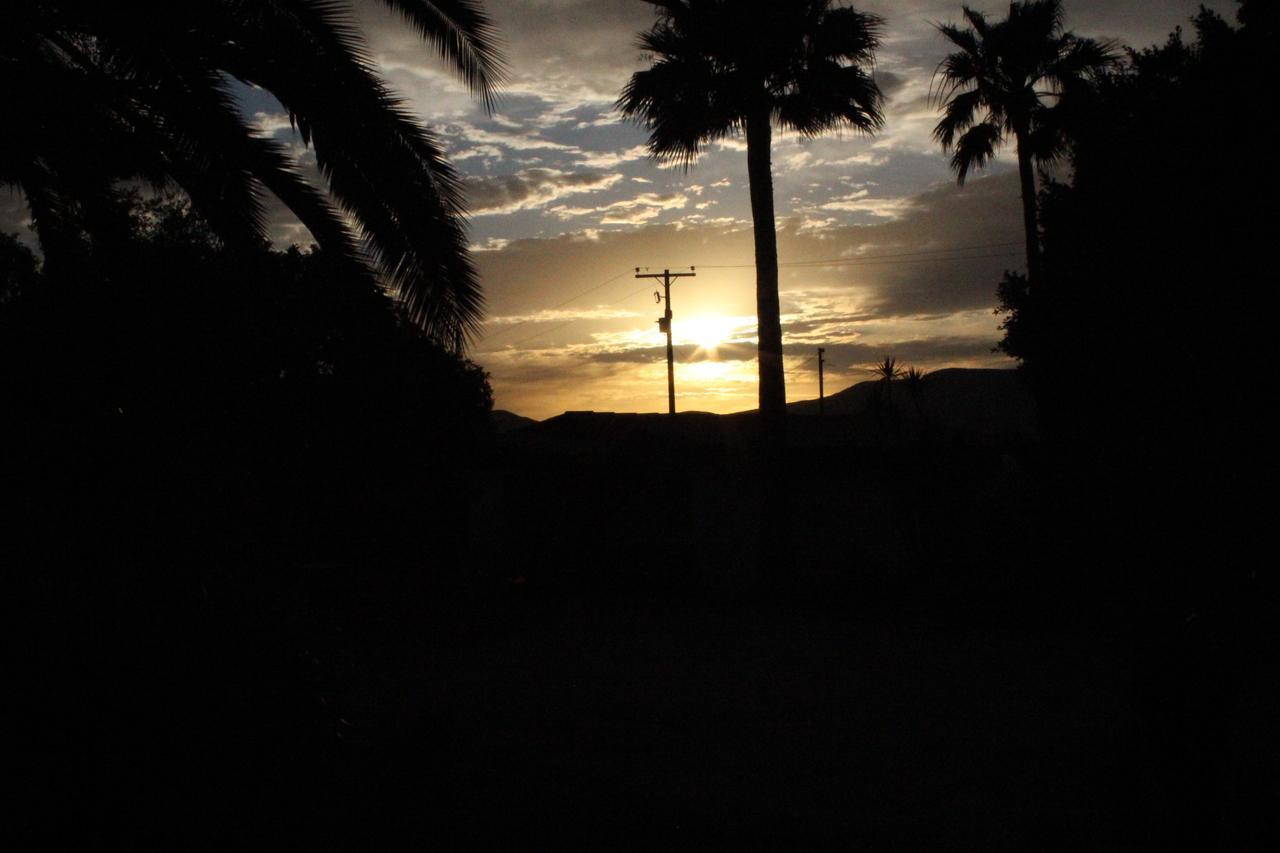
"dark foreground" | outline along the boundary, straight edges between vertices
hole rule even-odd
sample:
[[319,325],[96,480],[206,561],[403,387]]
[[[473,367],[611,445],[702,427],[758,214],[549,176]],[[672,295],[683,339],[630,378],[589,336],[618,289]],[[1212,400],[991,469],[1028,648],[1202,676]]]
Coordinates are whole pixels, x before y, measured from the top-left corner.
[[[1104,522],[1125,492],[1103,489],[1085,506],[1050,487],[1040,447],[975,439],[849,442],[841,431],[795,433],[785,460],[764,455],[746,432],[695,419],[681,434],[573,421],[496,445],[459,506],[424,525],[424,556],[389,553],[331,559],[198,553],[202,542],[175,533],[171,560],[49,569],[33,587],[19,656],[21,739],[35,747],[19,765],[19,849],[326,849],[708,847],[787,849],[1269,849],[1278,812],[1274,603],[1257,585],[1237,585],[1225,551],[1217,585],[1180,591],[1205,579],[1170,562],[1171,547],[1121,534]],[[1192,564],[1205,559],[1193,537],[1175,543]]]

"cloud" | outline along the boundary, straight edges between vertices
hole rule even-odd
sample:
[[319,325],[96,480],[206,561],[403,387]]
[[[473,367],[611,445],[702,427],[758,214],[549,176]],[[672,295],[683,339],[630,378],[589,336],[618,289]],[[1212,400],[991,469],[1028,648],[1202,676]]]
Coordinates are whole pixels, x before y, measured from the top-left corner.
[[871,198],[869,190],[864,188],[818,205],[818,210],[845,212],[862,212],[881,219],[897,219],[913,208],[915,201],[907,198]]
[[489,324],[499,327],[506,325],[517,325],[574,321],[579,320],[607,320],[635,318],[642,315],[632,311],[598,307],[594,308],[569,310],[559,309],[543,310],[529,314],[492,317],[488,319]]
[[688,204],[688,196],[682,193],[661,194],[653,193],[645,193],[633,198],[614,202],[599,209],[607,214],[601,221],[601,225],[620,224],[636,224],[656,218],[663,210],[682,209]]
[[441,134],[461,145],[474,146],[484,144],[499,146],[519,152],[536,151],[555,151],[576,153],[580,150],[574,145],[558,142],[544,138],[536,132],[508,132],[485,129],[471,123],[458,121],[447,124],[437,128]]
[[595,192],[609,188],[621,180],[623,176],[596,171],[568,172],[545,168],[531,168],[510,175],[490,177],[471,177],[464,180],[464,189],[471,213],[476,216],[508,214],[516,211],[539,207],[563,197],[576,194]]
[[[854,293],[880,316],[935,314],[993,306],[995,285],[1006,267],[1021,268],[1021,219],[1017,176],[1011,173],[971,180],[964,188],[944,183],[901,201],[898,219],[863,224],[831,224],[833,218],[795,216],[780,221],[778,232],[782,291],[800,293],[829,288],[841,293]],[[487,253],[478,263],[495,311],[511,314],[504,303],[513,297],[534,310],[592,284],[591,278],[620,273],[629,266],[698,266],[701,272],[694,288],[721,295],[731,280],[750,284],[754,251],[750,226],[725,216],[716,222],[687,222],[681,227],[671,224],[596,233],[589,239],[581,232],[542,239],[513,240],[503,251]],[[607,209],[616,214],[653,207],[669,209],[684,207],[688,200],[684,193],[650,193],[582,210]],[[734,291],[732,303],[699,302],[697,307],[716,312],[749,313],[755,310],[750,288]]]
[[498,146],[487,143],[457,150],[450,153],[451,160],[458,162],[473,159],[481,159],[487,161],[500,161],[504,159],[504,151]]
[[871,378],[871,365],[890,354],[901,363],[925,370],[933,370],[949,367],[1010,367],[1010,361],[1006,356],[994,352],[991,338],[987,336],[957,336],[899,340],[888,339],[875,344],[847,343],[826,345],[829,375],[844,376],[853,384]]
[[292,133],[294,128],[287,113],[275,112],[269,112],[260,110],[255,112],[252,118],[251,126],[260,133],[266,136],[274,136],[282,132]]
[[585,152],[580,156],[579,161],[582,165],[593,168],[613,168],[623,163],[646,159],[649,155],[646,145],[637,145],[618,153]]
[[605,216],[599,222],[603,225],[634,225],[649,221],[659,216],[663,210],[682,209],[688,205],[688,196],[682,193],[661,194],[649,192],[630,198],[622,199],[599,206],[589,207],[574,207],[560,204],[545,211],[563,221],[603,212]]

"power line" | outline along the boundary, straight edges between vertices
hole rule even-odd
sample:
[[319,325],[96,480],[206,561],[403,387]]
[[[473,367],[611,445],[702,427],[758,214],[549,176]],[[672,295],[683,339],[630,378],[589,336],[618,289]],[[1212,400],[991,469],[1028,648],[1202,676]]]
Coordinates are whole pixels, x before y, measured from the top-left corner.
[[792,375],[801,372],[808,364],[816,359],[816,356],[810,356],[794,368],[784,371],[784,375]]
[[[567,305],[578,299],[597,291],[627,275],[631,270],[626,270],[563,301],[545,310],[554,311]],[[532,320],[526,320],[519,323],[497,331],[481,339],[476,343],[481,343],[536,321]]]
[[[574,318],[513,342],[509,342],[507,346],[514,347],[561,329],[578,322],[582,318]],[[640,289],[629,293],[607,305],[616,305],[635,296],[649,291],[651,286],[647,285]],[[622,276],[616,276],[612,281]],[[632,271],[628,270],[624,275]]]
[[[828,267],[856,267],[886,265],[898,265],[992,259],[1013,257],[1021,253],[1015,250],[977,255],[963,255],[922,258],[890,259],[880,260],[804,262],[780,263],[779,268],[797,268],[802,269]],[[755,264],[743,264],[739,265],[723,265],[719,266],[705,265],[702,269],[747,269],[754,268]]]
[[[843,258],[787,262],[779,263],[779,267],[798,268],[829,266],[845,267],[877,265],[887,263],[900,264],[992,259],[1012,256],[1019,252],[1009,251],[978,255],[959,255],[955,253],[1021,246],[1019,241],[1008,242],[865,256],[857,258]],[[583,297],[600,290],[632,272],[630,268],[543,310],[555,311]],[[583,318],[575,318],[506,344],[514,347],[567,327]],[[499,330],[479,340],[478,345],[538,321],[530,319]],[[739,264],[735,265],[698,265],[705,269],[737,269],[754,268],[756,264]],[[615,305],[648,290],[647,286],[639,290],[629,293],[607,305]]]
[[[872,255],[850,258],[849,257],[800,261],[780,262],[778,267],[833,266],[854,266],[928,255],[952,255],[956,253],[1020,246],[1019,242],[1006,242],[897,253]],[[731,269],[752,268],[756,264],[740,264],[718,265],[704,264],[699,266],[704,269]],[[919,262],[978,259],[974,257],[960,256],[956,257],[931,257],[921,258]],[[994,256],[1014,255],[1014,252],[1003,252]]]
[[892,259],[857,262],[834,263],[830,262],[811,263],[807,262],[781,265],[792,268],[849,267],[875,266],[882,265],[899,265],[1007,258],[1021,255],[1021,250],[1006,250],[1006,251],[975,255],[962,255],[921,258]]

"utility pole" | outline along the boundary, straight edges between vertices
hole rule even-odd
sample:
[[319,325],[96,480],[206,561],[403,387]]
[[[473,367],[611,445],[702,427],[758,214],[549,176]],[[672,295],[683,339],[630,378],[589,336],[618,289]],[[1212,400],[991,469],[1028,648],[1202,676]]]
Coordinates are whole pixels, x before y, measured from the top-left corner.
[[818,348],[818,367],[819,389],[820,394],[819,399],[819,412],[820,416],[825,415],[824,382],[825,348]]
[[641,273],[637,266],[635,278],[650,278],[663,281],[663,293],[655,292],[655,299],[660,304],[665,301],[666,307],[663,316],[658,319],[659,330],[666,333],[666,344],[669,414],[676,414],[674,383],[674,358],[671,323],[672,317],[670,294],[672,279],[696,276],[695,267],[690,267],[689,273],[671,273],[669,269],[660,274]]

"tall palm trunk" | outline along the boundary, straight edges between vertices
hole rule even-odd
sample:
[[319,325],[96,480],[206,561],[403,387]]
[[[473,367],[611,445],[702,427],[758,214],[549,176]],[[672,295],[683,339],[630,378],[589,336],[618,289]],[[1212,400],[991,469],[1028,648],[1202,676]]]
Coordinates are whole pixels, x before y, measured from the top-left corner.
[[754,232],[758,329],[759,389],[759,405],[762,416],[772,420],[785,417],[786,398],[778,285],[778,263],[776,229],[771,169],[771,128],[769,112],[761,110],[747,119],[746,126],[748,172]]
[[1027,262],[1028,282],[1033,286],[1039,284],[1041,270],[1039,244],[1035,172],[1026,131],[1015,133],[1020,178]]

